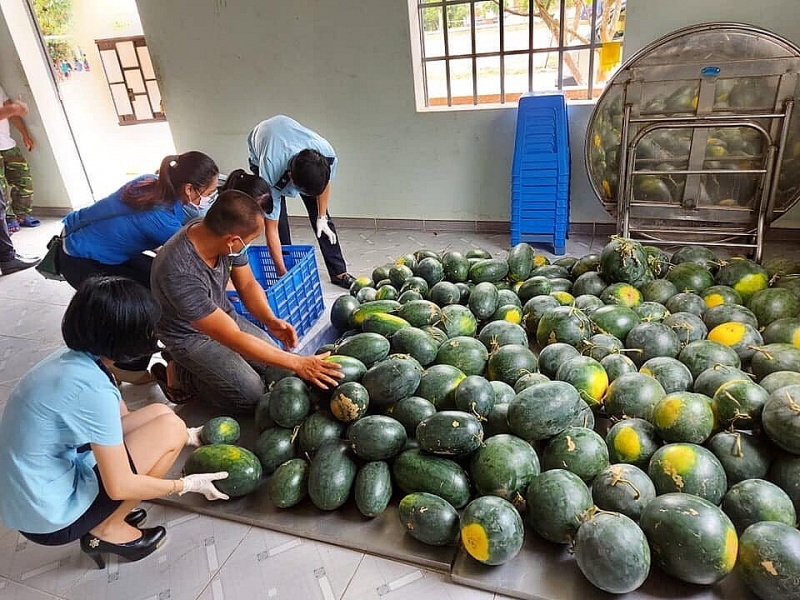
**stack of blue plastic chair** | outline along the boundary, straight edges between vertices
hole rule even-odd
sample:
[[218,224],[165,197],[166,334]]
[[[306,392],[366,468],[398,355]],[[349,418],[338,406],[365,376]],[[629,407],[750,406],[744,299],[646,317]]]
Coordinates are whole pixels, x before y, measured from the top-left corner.
[[511,236],[512,246],[522,242],[548,244],[552,246],[554,254],[564,254],[569,225],[569,187],[570,165],[569,143],[565,96],[561,93],[528,94],[520,98],[517,117],[515,144],[512,168]]

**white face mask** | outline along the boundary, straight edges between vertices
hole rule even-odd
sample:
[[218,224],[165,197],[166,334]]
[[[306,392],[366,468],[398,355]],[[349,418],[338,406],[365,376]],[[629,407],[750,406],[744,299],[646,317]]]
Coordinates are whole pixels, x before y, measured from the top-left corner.
[[200,196],[199,201],[197,205],[202,214],[204,214],[217,198],[219,192],[215,191],[208,196]]
[[237,258],[241,256],[247,252],[249,245],[244,242],[243,239],[237,236],[234,240],[239,240],[243,246],[242,249],[237,252],[233,251],[231,242],[228,244],[229,250],[228,257],[233,258]]

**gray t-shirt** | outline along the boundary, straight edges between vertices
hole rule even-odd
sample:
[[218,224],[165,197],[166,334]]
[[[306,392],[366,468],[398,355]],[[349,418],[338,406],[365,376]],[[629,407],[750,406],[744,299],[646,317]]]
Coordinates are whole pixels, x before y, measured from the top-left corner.
[[202,259],[187,235],[188,227],[200,221],[194,221],[181,229],[161,249],[154,260],[151,272],[151,290],[162,311],[158,327],[158,338],[169,348],[182,347],[184,343],[200,333],[190,324],[210,315],[218,308],[229,314],[234,315],[234,309],[226,294],[231,268],[248,264],[247,254],[234,258],[221,254],[213,269]]

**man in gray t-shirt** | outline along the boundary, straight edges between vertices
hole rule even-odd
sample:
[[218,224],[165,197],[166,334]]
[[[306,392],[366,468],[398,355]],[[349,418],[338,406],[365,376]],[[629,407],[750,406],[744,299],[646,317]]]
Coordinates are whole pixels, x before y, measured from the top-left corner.
[[151,269],[151,290],[163,312],[157,328],[159,339],[165,344],[170,360],[166,367],[154,364],[153,373],[168,399],[179,402],[194,398],[230,410],[252,411],[269,383],[292,373],[324,389],[336,385],[341,375],[338,366],[322,359],[327,355],[301,356],[279,349],[263,331],[236,313],[227,297],[226,288],[231,280],[247,310],[267,326],[270,334],[289,350],[297,344],[297,334],[292,326],[272,313],[263,290],[253,276],[247,260],[247,247],[262,232],[263,224],[260,206],[250,197],[242,192],[228,191],[221,194],[203,219],[190,223],[169,240],[159,252]]

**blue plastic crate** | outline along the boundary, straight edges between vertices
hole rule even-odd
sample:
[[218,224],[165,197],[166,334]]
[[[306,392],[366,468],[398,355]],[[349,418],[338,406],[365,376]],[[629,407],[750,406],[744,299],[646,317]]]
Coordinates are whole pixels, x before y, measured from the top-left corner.
[[[267,246],[249,246],[248,251],[249,262],[255,278],[265,291],[271,309],[277,317],[288,321],[295,329],[299,338],[308,332],[324,311],[324,303],[314,248],[308,245],[287,245],[282,247],[283,260],[288,272],[280,278]],[[257,326],[266,331],[266,327],[249,313],[241,302],[236,291],[228,291],[228,297],[236,311]]]

